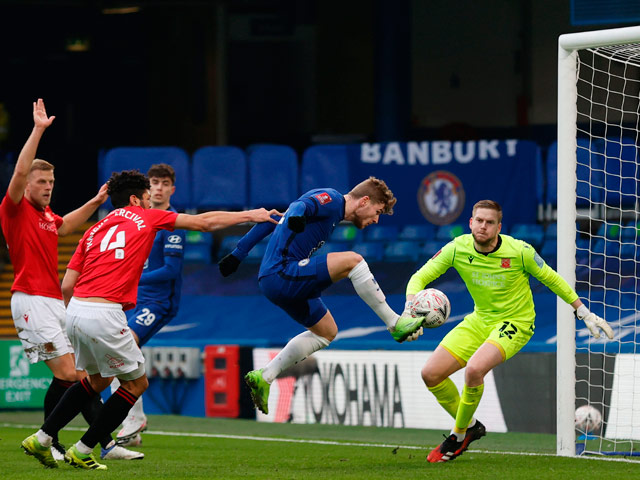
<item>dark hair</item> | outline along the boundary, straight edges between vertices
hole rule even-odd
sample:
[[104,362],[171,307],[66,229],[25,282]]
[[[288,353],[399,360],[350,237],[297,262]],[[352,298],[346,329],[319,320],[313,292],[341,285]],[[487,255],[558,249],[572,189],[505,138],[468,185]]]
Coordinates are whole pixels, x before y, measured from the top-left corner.
[[476,203],[473,207],[472,216],[476,216],[475,215],[477,208],[490,209],[497,211],[498,217],[498,223],[501,223],[502,219],[502,209],[499,203],[495,201],[491,200],[481,200]]
[[175,171],[170,165],[163,163],[160,164],[155,164],[150,167],[147,173],[147,177],[150,178],[154,177],[157,178],[170,178],[172,185],[175,185]]
[[349,195],[357,199],[367,196],[369,197],[372,203],[384,203],[384,214],[393,215],[393,208],[397,201],[392,192],[383,180],[370,176],[370,177],[357,185],[349,192]]
[[148,178],[143,174],[137,170],[126,170],[128,171],[116,172],[113,173],[107,183],[109,196],[114,207],[119,208],[125,207],[129,205],[130,196],[134,195],[141,200],[145,191],[150,190],[150,184]]

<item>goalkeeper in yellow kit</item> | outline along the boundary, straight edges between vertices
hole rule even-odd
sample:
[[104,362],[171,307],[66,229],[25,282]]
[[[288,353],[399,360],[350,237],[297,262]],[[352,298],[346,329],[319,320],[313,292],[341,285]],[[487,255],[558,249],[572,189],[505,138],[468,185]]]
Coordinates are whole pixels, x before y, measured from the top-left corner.
[[[474,205],[470,222],[471,234],[461,235],[447,244],[410,278],[406,291],[408,300],[451,267],[455,268],[465,283],[474,301],[475,308],[460,324],[447,334],[423,367],[421,374],[426,385],[440,404],[455,420],[455,426],[443,443],[430,452],[427,458],[429,462],[443,462],[452,460],[466,451],[470,443],[486,435],[485,427],[473,417],[483,393],[484,376],[496,366],[514,356],[529,340],[534,332],[535,311],[528,275],[535,277],[576,310],[576,317],[583,321],[596,338],[600,337],[599,328],[611,339],[614,333],[605,320],[592,313],[582,303],[577,294],[557,272],[550,268],[531,246],[525,242],[506,235],[500,235],[502,210],[498,202],[483,200]],[[451,374],[466,366],[465,383],[461,396],[451,378]]]

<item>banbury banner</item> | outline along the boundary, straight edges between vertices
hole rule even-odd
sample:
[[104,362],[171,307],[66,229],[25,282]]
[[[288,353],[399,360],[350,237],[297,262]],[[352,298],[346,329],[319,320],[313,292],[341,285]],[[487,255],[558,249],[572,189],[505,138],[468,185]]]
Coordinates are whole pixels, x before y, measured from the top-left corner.
[[384,180],[391,189],[398,200],[393,216],[384,219],[384,224],[395,225],[430,223],[437,225],[457,224],[468,225],[473,205],[479,200],[492,199],[500,203],[503,209],[505,222],[511,225],[515,223],[535,223],[537,211],[536,184],[540,159],[540,149],[534,142],[514,140],[478,140],[462,142],[441,141],[373,143],[354,144],[347,147],[349,166],[350,185],[355,185],[372,175]]

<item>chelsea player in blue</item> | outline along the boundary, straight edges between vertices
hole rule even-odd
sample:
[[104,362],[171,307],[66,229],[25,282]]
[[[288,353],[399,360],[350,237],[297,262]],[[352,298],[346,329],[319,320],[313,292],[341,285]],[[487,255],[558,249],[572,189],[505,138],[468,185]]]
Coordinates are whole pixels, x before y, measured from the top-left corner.
[[[138,345],[143,346],[164,326],[168,324],[177,314],[181,292],[183,257],[185,241],[185,230],[170,231],[160,230],[156,235],[152,249],[146,262],[140,279],[137,297],[137,304],[135,308],[126,312],[129,326]],[[150,198],[151,208],[176,211],[170,204],[170,198],[175,191],[175,171],[170,165],[164,164],[151,165],[147,175],[150,181]],[[121,445],[137,445],[141,443],[140,434],[147,427],[147,420],[143,410],[142,397],[140,397],[130,411],[117,435],[118,441]]]
[[344,195],[331,188],[311,190],[292,203],[277,225],[265,223],[257,225],[244,236],[233,251],[218,263],[223,277],[234,272],[253,246],[272,233],[259,270],[259,285],[264,295],[308,330],[291,339],[277,356],[263,368],[249,372],[245,377],[255,405],[263,413],[268,414],[268,400],[270,385],[281,372],[328,345],[336,336],[338,329],[333,317],[321,298],[321,292],[332,284],[347,277],[352,281],[355,291],[385,323],[393,338],[399,342],[415,340],[421,335],[424,317],[416,318],[405,315],[401,317],[390,308],[366,261],[356,252],[332,252],[328,254],[311,256],[327,241],[334,229],[342,220],[351,221],[359,230],[377,223],[381,214],[392,214],[396,199],[384,181],[371,176]]

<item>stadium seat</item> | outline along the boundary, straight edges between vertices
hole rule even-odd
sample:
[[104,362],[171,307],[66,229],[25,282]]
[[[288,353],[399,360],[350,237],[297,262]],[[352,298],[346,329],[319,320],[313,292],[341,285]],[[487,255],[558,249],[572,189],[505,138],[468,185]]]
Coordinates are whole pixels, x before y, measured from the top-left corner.
[[548,265],[555,269],[557,266],[557,244],[556,239],[549,239],[551,238],[545,240],[539,253]]
[[443,247],[443,243],[439,241],[428,241],[424,243],[424,244],[421,250],[420,255],[425,261],[432,257]]
[[213,239],[211,233],[192,231],[186,231],[186,242],[184,254],[184,261],[188,263],[211,263],[212,259],[212,252],[211,254]]
[[362,231],[357,228],[356,226],[351,224],[352,225],[337,225],[333,231],[331,235],[329,240],[333,242],[354,242],[361,241],[363,236]]
[[464,234],[464,226],[459,224],[450,224],[448,225],[444,225],[439,227],[436,233],[436,240],[443,242],[448,242],[458,236]]
[[199,209],[242,209],[248,205],[247,182],[247,162],[244,152],[236,147],[227,147],[207,146],[199,149],[193,154],[192,176],[193,186],[193,207]]
[[510,231],[510,235],[515,238],[522,240],[532,245],[535,249],[539,249],[542,245],[544,238],[544,230],[542,225],[536,224],[514,224]]
[[401,230],[398,235],[398,240],[413,240],[421,242],[425,242],[433,240],[435,237],[436,232],[436,228],[433,224],[425,223],[426,224],[410,225],[405,225]]
[[[116,147],[106,152],[99,160],[98,170],[99,176],[99,183],[102,184],[108,180],[113,172],[136,169],[145,174],[153,164],[164,163],[171,165],[174,169],[176,174],[176,190],[171,199],[171,203],[176,209],[181,210],[192,208],[192,187],[189,157],[185,151],[177,147]],[[111,209],[110,200],[105,208]]]
[[399,228],[394,225],[375,225],[368,228],[364,231],[364,234],[366,241],[373,242],[371,241],[388,242],[395,241],[398,235]]
[[623,242],[635,241],[640,235],[640,225],[636,225],[634,221],[627,223],[621,227],[621,233],[620,237]]
[[546,162],[546,202],[548,210],[555,209],[557,205],[557,142],[553,142],[548,148]]
[[609,239],[614,239],[619,240],[621,237],[621,226],[616,224],[606,223],[601,223],[597,231],[597,236]]
[[296,152],[290,146],[280,145],[258,145],[250,150],[248,157],[249,187],[249,205],[253,208],[261,207],[285,210],[291,202],[299,197],[298,178],[298,161]]
[[577,138],[576,161],[576,205],[578,208],[583,207],[589,207],[596,203],[601,203],[604,198],[603,160],[601,152],[603,148],[602,142],[598,140],[591,140],[583,138]]
[[334,252],[343,252],[352,250],[351,243],[347,242],[339,241],[329,241],[324,244],[321,249],[315,251],[319,254],[326,254]]
[[251,249],[248,254],[245,260],[246,263],[250,263],[254,264],[257,263],[261,263],[263,257],[267,247],[270,235],[262,240]]
[[303,153],[301,171],[301,191],[306,192],[315,188],[331,187],[342,193],[346,193],[350,190],[348,168],[347,145],[317,145],[310,147]]
[[384,260],[394,262],[411,261],[416,261],[419,257],[421,250],[419,241],[403,240],[401,241],[391,241],[386,247],[384,253]]
[[554,241],[557,237],[557,223],[553,222],[555,223],[548,224],[545,230],[545,239],[554,239]]
[[383,259],[384,253],[384,247],[382,243],[378,242],[358,242],[353,245],[352,250],[361,255],[368,261],[379,261]]
[[605,142],[604,154],[605,196],[604,200],[607,206],[616,207],[635,208],[638,192],[638,170],[637,172],[638,150],[635,140],[631,138],[607,138]]
[[221,241],[217,255],[219,259],[230,253],[234,250],[238,242],[243,236],[237,235],[226,235]]

